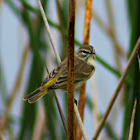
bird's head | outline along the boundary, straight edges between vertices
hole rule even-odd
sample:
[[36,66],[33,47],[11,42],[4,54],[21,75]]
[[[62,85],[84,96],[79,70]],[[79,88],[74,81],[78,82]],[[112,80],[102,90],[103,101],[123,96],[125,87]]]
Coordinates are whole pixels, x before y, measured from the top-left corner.
[[76,55],[77,57],[90,65],[95,66],[95,52],[94,48],[90,45],[83,45],[83,46],[79,48],[76,52]]

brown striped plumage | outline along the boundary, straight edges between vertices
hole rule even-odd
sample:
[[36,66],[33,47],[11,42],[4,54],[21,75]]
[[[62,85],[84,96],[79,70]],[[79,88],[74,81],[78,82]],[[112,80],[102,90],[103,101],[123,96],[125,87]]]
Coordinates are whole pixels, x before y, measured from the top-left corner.
[[[75,63],[74,68],[75,66],[74,72],[75,78],[74,85],[75,83],[75,88],[77,88],[79,87],[87,81],[93,74],[95,70],[95,51],[93,47],[89,45],[85,45],[78,49],[78,50],[75,55],[74,59]],[[43,82],[40,88],[39,88],[32,93],[26,96],[24,99],[29,101],[31,103],[35,102],[37,100],[42,96],[46,94],[48,92],[52,90],[60,89],[67,90],[67,58],[62,62],[52,71],[49,74]]]

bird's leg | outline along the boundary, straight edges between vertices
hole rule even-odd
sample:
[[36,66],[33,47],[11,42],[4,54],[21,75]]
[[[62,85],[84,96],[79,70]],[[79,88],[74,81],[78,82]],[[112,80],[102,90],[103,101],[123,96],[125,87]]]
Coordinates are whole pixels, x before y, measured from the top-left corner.
[[74,103],[76,104],[77,107],[77,101],[78,100],[74,99]]

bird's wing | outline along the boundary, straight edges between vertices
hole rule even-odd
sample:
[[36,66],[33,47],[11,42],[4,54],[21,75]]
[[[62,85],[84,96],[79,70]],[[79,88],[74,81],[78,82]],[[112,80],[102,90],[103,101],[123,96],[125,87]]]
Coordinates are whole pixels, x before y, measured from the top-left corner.
[[67,65],[67,57],[65,60],[58,65],[58,67],[57,67],[48,74],[48,75],[44,80],[41,85],[42,86],[43,86],[50,80],[55,77],[59,77],[63,72],[63,70],[64,72],[66,68],[64,67],[68,67],[64,64],[66,63]]
[[[95,68],[91,66],[79,59],[79,58],[75,57],[75,68],[74,73],[75,79],[74,84],[81,82],[79,81],[84,81],[86,79],[90,78],[90,76],[92,72],[94,69]],[[53,85],[48,88],[48,90],[55,89],[60,89],[58,88],[62,89],[66,89],[67,85],[67,66],[66,69],[63,74],[59,77]],[[77,61],[78,58],[79,60]]]

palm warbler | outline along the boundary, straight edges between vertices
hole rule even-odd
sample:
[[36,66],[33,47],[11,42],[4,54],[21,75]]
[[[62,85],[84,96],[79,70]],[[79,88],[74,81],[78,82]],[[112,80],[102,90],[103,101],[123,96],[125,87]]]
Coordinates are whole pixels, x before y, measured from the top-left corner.
[[[67,58],[66,58],[52,71],[51,71],[43,82],[41,86],[30,94],[25,97],[24,100],[28,100],[29,103],[33,103],[37,101],[40,98],[46,94],[50,91],[58,89],[67,90],[67,74],[68,70],[67,65]],[[75,80],[74,82],[75,88],[77,88],[79,87],[87,81],[93,74],[95,70],[95,52],[94,48],[90,45],[84,45],[78,49],[75,54],[74,59],[75,61],[74,68],[75,66],[74,71]]]

